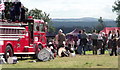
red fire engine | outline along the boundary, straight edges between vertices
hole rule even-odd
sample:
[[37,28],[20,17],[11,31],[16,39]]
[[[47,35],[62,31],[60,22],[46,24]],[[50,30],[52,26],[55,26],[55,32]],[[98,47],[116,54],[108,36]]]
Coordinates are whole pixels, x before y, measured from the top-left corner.
[[45,25],[46,23],[40,20],[28,20],[27,23],[12,23],[0,22],[0,54],[5,56],[5,60],[6,59],[11,56],[18,55],[16,56],[31,55],[37,55],[38,52],[45,47],[46,47],[46,35],[45,30],[46,32]]

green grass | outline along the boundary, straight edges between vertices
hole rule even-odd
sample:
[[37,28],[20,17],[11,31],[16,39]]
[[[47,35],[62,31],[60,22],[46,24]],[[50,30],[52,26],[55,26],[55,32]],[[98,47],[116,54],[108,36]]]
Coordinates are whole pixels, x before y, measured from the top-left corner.
[[[86,51],[86,54],[93,54],[93,52],[91,51]],[[109,54],[109,53],[106,49],[105,54]],[[99,53],[99,52],[100,51],[96,52]]]
[[62,57],[64,58],[58,57],[53,60],[45,62],[40,62],[32,63],[28,62],[33,60],[30,59],[24,60],[19,60],[19,63],[15,64],[4,64],[3,63],[2,68],[118,68],[118,56],[101,55],[78,55],[74,57]]

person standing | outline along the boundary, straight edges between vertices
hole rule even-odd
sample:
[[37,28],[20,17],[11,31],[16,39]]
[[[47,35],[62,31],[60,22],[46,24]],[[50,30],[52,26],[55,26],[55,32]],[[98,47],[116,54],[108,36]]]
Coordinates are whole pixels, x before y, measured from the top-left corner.
[[108,43],[108,51],[110,55],[112,48],[112,31],[109,31],[107,38],[108,38],[107,45]]
[[86,30],[81,30],[81,35],[80,46],[83,51],[84,56],[86,53],[87,40],[87,35],[85,31]]
[[73,48],[74,48],[75,51],[75,47],[73,46],[75,46],[75,42],[73,38],[74,37],[72,37],[68,39],[67,42],[68,47],[65,48],[70,51],[70,53],[74,51],[72,50],[70,49]]
[[117,43],[118,49],[118,53],[120,56],[120,30],[117,30],[117,39],[118,37]]
[[120,30],[117,30],[116,35],[118,39],[120,36]]
[[60,29],[58,33],[55,38],[56,38],[57,49],[62,48],[60,47],[64,47],[64,43],[62,43],[66,41],[65,35],[61,29]]
[[21,3],[19,0],[15,0],[14,5],[15,17],[16,21],[19,21],[20,17],[20,15]]
[[74,35],[73,37],[74,43],[75,41],[74,47],[76,52],[77,47],[78,47],[77,43],[78,39],[78,36]]
[[26,11],[24,6],[22,4],[21,9],[21,15],[20,20],[21,22],[25,22],[25,13]]
[[98,54],[102,54],[103,41],[103,32],[99,32],[98,37],[98,49],[100,53]]
[[92,49],[92,42],[91,35],[93,34],[88,34],[88,44],[87,42],[88,47],[88,51],[91,51]]
[[110,56],[113,56],[114,53],[116,57],[117,55],[117,38],[116,40],[117,36],[115,30],[114,31],[113,29],[111,38],[112,40],[112,50]]
[[106,45],[107,41],[107,36],[104,32],[103,34],[103,44],[101,54],[105,54],[105,50],[107,43]]
[[15,16],[14,5],[10,8],[10,18],[12,22],[15,22]]
[[93,56],[94,54],[97,55],[97,51],[98,39],[97,41],[98,37],[98,33],[97,35],[96,30],[93,30],[93,33],[91,37],[93,44],[93,49],[92,47],[93,52]]
[[81,35],[82,33],[80,29],[78,36],[78,40],[79,38],[78,43],[79,41],[77,50],[78,54],[80,54],[81,56],[82,52],[82,47],[80,43],[81,37]]

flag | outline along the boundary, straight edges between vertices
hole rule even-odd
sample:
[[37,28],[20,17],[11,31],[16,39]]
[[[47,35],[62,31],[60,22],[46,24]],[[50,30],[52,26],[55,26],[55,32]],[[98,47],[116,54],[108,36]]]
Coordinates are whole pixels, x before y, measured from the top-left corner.
[[5,10],[5,6],[4,3],[1,3],[0,6],[0,11]]

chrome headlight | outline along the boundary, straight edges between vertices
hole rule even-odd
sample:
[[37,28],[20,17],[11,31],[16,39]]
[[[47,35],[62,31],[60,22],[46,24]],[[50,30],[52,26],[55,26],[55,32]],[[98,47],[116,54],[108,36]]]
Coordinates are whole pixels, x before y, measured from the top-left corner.
[[38,37],[35,37],[34,40],[35,41],[37,42],[38,41]]
[[4,41],[1,41],[0,39],[0,45],[4,45]]

